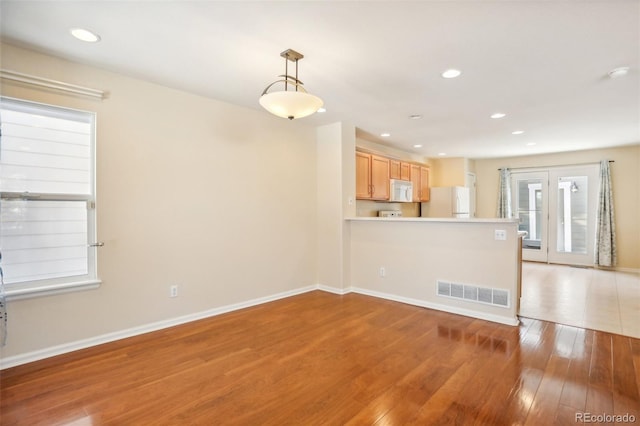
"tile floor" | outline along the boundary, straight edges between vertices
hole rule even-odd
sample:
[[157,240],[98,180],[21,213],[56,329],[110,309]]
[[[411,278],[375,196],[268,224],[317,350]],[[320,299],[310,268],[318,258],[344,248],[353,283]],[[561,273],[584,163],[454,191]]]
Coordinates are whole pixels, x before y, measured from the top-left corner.
[[640,339],[640,274],[635,273],[612,271],[528,262],[523,262],[522,293],[520,311],[521,316],[585,328],[615,333]]

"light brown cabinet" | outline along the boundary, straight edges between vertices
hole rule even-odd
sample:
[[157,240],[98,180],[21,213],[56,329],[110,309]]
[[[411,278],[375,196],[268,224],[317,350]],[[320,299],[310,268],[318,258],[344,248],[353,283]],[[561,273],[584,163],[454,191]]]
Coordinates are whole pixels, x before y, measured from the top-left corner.
[[368,154],[356,152],[356,199],[370,199],[371,179],[371,156]]
[[413,184],[413,202],[429,201],[429,168],[420,164],[414,164],[369,153],[356,151],[356,199],[377,200],[388,200],[390,197],[390,190],[389,179],[410,180]]
[[420,202],[429,201],[430,196],[429,185],[429,168],[427,167],[415,164],[411,164],[411,180],[413,184],[413,202]]
[[390,170],[389,175],[390,179],[410,180],[411,172],[411,163],[402,162],[398,160],[390,159]]
[[376,155],[360,152],[356,152],[356,199],[389,200],[389,195],[390,159]]

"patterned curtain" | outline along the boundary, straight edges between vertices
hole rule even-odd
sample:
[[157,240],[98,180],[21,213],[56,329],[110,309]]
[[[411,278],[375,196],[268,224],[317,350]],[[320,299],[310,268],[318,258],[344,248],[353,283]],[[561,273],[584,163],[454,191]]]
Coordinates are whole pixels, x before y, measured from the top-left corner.
[[597,216],[595,250],[595,264],[599,266],[606,266],[611,267],[616,265],[617,261],[617,254],[615,229],[613,197],[609,161],[604,159],[600,165],[600,177],[599,202]]
[[497,218],[512,218],[511,195],[511,185],[510,170],[506,168],[499,169],[500,177],[498,198],[497,213]]

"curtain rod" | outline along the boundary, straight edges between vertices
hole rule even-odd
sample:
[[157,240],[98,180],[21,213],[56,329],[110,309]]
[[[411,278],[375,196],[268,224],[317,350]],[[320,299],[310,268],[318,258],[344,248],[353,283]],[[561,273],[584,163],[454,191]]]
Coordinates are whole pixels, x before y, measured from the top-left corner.
[[[509,169],[509,170],[528,169],[550,168],[565,167],[579,166],[592,165],[601,164],[598,162],[593,162],[589,163],[585,163],[567,164],[548,166],[538,166],[516,167],[504,167],[498,168],[498,170]],[[608,160],[609,163],[613,163],[616,161],[614,160]]]

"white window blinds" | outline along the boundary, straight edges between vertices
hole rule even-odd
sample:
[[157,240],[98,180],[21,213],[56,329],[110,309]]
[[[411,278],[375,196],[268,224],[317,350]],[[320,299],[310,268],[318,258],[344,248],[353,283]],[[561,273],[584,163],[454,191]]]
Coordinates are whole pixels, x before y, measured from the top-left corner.
[[57,284],[77,280],[95,279],[95,249],[88,245],[95,240],[94,211],[94,152],[95,114],[11,99],[2,98],[0,105],[0,190],[2,194],[0,209],[0,244],[4,281],[7,285],[36,282]]
[[45,108],[41,105],[31,105],[4,99],[2,103],[2,133],[0,187],[1,191],[20,192],[72,194],[91,195],[91,150],[93,127],[93,119],[92,114],[61,109]]

